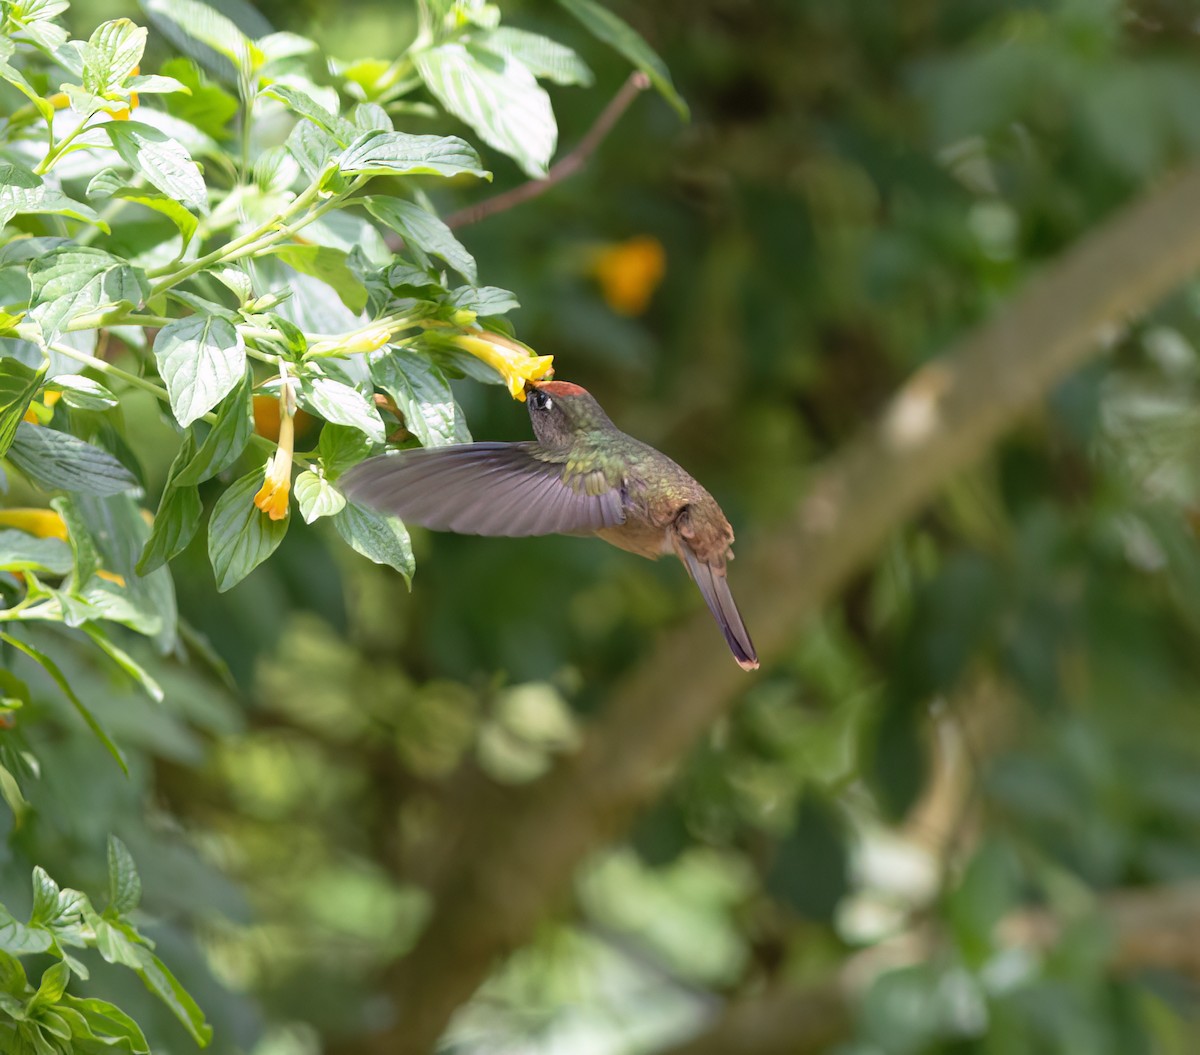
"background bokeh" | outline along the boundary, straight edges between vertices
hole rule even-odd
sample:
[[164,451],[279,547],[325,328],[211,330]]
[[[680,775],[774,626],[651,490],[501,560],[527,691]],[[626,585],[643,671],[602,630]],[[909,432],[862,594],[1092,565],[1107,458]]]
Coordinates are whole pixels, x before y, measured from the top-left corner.
[[[1104,351],[908,525],[786,651],[772,655],[631,831],[586,861],[568,898],[456,1016],[445,1050],[466,1053],[638,1053],[664,1050],[705,1029],[728,1004],[757,1000],[758,1016],[722,1050],[862,1054],[1187,1053],[1200,1044],[1200,589],[1197,389],[1200,291],[1191,286],[1110,338]],[[1187,0],[845,3],[822,0],[613,2],[662,54],[694,115],[687,125],[652,92],[636,101],[582,172],[535,201],[460,230],[486,281],[517,291],[516,332],[597,396],[621,427],[670,453],[719,497],[744,553],[794,509],[812,471],[875,416],[900,381],[1002,305],[1053,257],[1200,151],[1200,27]],[[430,907],[420,885],[424,849],[453,808],[462,766],[507,786],[532,781],[575,744],[620,679],[701,601],[675,562],[652,565],[588,539],[463,539],[415,532],[415,583],[356,558],[330,530],[295,523],[276,556],[228,594],[217,595],[201,540],[172,564],[183,614],[214,660],[155,665],[168,693],[158,708],[79,657],[71,671],[132,759],[126,780],[47,691],[27,721],[45,776],[28,790],[33,811],[0,847],[0,898],[17,912],[34,862],[81,890],[103,885],[105,834],[124,838],[143,872],[148,930],[213,1021],[219,1055],[310,1055],[362,1051],[392,1013],[391,968],[414,943]],[[267,24],[310,35],[335,58],[391,57],[415,32],[408,3],[259,3]],[[629,72],[550,2],[504,2],[505,20],[574,45],[597,73],[594,89],[552,89],[564,151],[577,142]],[[463,383],[459,394],[476,438],[525,438],[526,412],[500,389]],[[132,982],[117,998],[165,1053],[192,1050],[181,1029]],[[133,400],[124,414],[143,451],[160,436],[161,462],[146,469],[160,487],[174,448],[155,407]],[[126,3],[77,1],[69,14],[77,33],[110,16],[144,17]],[[523,180],[509,159],[488,151],[498,190]],[[487,193],[466,186],[433,197],[447,213]],[[448,120],[413,118],[408,131],[446,130]]]

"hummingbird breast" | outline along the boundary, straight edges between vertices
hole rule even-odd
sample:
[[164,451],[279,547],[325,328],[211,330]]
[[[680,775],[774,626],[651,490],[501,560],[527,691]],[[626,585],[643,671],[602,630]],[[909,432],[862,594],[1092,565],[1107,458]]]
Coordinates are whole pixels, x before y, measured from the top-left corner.
[[663,555],[674,552],[669,529],[644,520],[628,519],[625,523],[611,527],[598,530],[595,535],[612,545],[640,556],[654,560]]

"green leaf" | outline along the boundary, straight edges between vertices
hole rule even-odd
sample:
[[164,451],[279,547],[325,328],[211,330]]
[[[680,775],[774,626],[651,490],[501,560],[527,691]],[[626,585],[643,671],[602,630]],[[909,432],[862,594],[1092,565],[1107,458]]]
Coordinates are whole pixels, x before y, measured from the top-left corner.
[[113,196],[119,199],[131,202],[164,215],[176,226],[182,236],[182,243],[179,251],[180,255],[190,242],[198,227],[198,218],[174,198],[164,194],[128,188],[121,188]]
[[357,552],[374,562],[394,568],[410,583],[415,566],[409,535],[403,524],[398,518],[385,515],[348,501],[345,508],[334,516],[335,527],[344,540]]
[[222,403],[217,413],[217,419],[194,457],[172,480],[179,487],[197,484],[214,476],[232,464],[245,449],[254,428],[252,394],[253,378],[248,370],[239,384]]
[[123,605],[122,610],[107,612],[104,616],[122,622],[141,633],[152,637],[161,652],[167,652],[175,646],[178,616],[173,582],[168,569],[160,568],[143,575],[138,572],[136,565],[150,533],[138,503],[129,495],[98,497],[74,494],[66,498],[83,518],[98,549],[102,568],[121,577],[125,585],[118,587],[96,579],[84,595],[87,600],[102,607],[115,601]]
[[173,77],[158,75],[136,75],[128,78],[125,86],[129,91],[141,94],[166,94],[179,93],[190,94],[190,89],[180,81]]
[[0,905],[0,951],[17,956],[44,952],[50,948],[53,938],[49,932],[40,926],[29,926],[15,919],[4,907]]
[[26,1004],[26,1013],[33,1016],[40,1009],[57,1003],[64,994],[71,975],[70,969],[65,962],[60,961],[49,967],[43,972],[38,989]]
[[37,370],[13,357],[0,358],[0,456],[5,455],[13,444],[15,437],[32,400],[38,391],[47,368],[44,362]]
[[452,291],[450,302],[457,307],[474,311],[477,316],[498,316],[521,307],[513,292],[497,287],[485,286],[483,287],[461,287]]
[[71,550],[67,543],[57,538],[38,538],[20,530],[2,529],[0,533],[0,570],[43,573],[60,576],[68,573],[73,565]]
[[214,570],[218,592],[224,592],[237,584],[276,549],[286,533],[291,515],[275,522],[254,505],[254,497],[263,484],[264,474],[261,468],[242,477],[227,489],[218,500],[211,515],[208,540],[208,553]]
[[97,998],[79,998],[66,993],[64,1003],[82,1016],[98,1038],[111,1038],[128,1041],[131,1051],[137,1055],[149,1055],[150,1049],[147,1040],[135,1021],[119,1008],[107,1001]]
[[272,248],[270,252],[294,269],[318,279],[333,288],[347,308],[356,313],[362,311],[367,303],[367,291],[357,276],[347,265],[347,254],[342,250],[316,245],[286,245]]
[[406,428],[427,447],[467,442],[471,439],[464,416],[455,399],[448,381],[439,369],[424,356],[407,349],[391,349],[371,363],[372,377],[376,385],[390,396],[404,416]]
[[15,52],[15,44],[11,39],[0,37],[0,77],[18,90],[31,102],[48,125],[54,120],[54,107],[32,87],[23,75],[6,61]]
[[592,71],[574,50],[549,38],[519,29],[501,26],[480,37],[481,44],[489,51],[516,59],[538,78],[548,80],[561,85],[591,86],[594,79]]
[[24,35],[36,44],[49,52],[58,48],[67,40],[68,34],[66,30],[55,24],[54,20],[69,7],[68,0],[27,0],[19,5],[7,5],[10,10],[9,17],[22,28]]
[[253,73],[264,61],[263,53],[231,20],[207,4],[189,0],[145,0],[143,6],[147,13],[168,19],[188,37],[204,45],[230,61],[236,69],[246,75]]
[[70,406],[85,410],[102,411],[114,408],[119,404],[117,397],[104,385],[86,376],[77,374],[58,374],[45,385],[46,391],[57,391],[62,393],[63,402]]
[[298,475],[294,483],[294,493],[302,516],[306,523],[311,523],[321,517],[335,515],[345,507],[346,499],[325,477],[309,468]]
[[91,246],[68,246],[58,248],[31,261],[29,274],[35,307],[31,312],[40,324],[46,339],[51,340],[74,318],[85,313],[93,313],[103,307],[142,303],[150,291],[143,271],[113,255]]
[[482,168],[478,155],[464,140],[454,136],[411,135],[399,132],[384,132],[372,130],[363,134],[337,157],[338,169],[347,176],[368,175],[405,175],[428,174],[448,177],[465,174],[491,179],[491,173]]
[[83,719],[88,726],[117,762],[124,774],[128,776],[128,768],[120,752],[89,710],[75,693],[59,667],[51,658],[33,646],[4,632],[0,632],[0,639],[35,661],[45,670]]
[[206,1047],[212,1039],[212,1029],[198,1005],[159,958],[145,949],[139,949],[143,963],[136,970],[148,989],[163,1001],[199,1046]]
[[86,90],[98,96],[104,96],[122,85],[126,78],[141,61],[147,36],[147,29],[135,25],[127,17],[103,23],[96,29],[82,49],[83,65],[83,85]]
[[308,180],[315,181],[325,172],[327,167],[339,153],[339,144],[333,136],[318,125],[305,121],[297,124],[289,135],[285,146],[295,159]]
[[429,254],[440,258],[472,284],[477,281],[477,266],[473,257],[455,236],[449,227],[437,217],[411,202],[392,197],[371,196],[363,199],[368,211],[381,222],[401,235],[410,250],[414,250],[419,264],[426,266],[428,261],[424,254]]
[[136,567],[138,573],[143,576],[162,566],[183,550],[190,542],[199,526],[202,510],[198,489],[194,484],[181,485],[177,479],[186,466],[194,459],[196,452],[194,435],[189,431],[181,445],[171,466],[150,533]]
[[169,96],[165,101],[171,115],[192,125],[211,138],[220,141],[226,136],[229,123],[238,112],[239,106],[237,98],[207,78],[196,63],[181,57],[168,60],[161,67],[162,73],[176,79],[188,89],[190,95],[178,94]]
[[88,622],[80,627],[96,645],[103,652],[141,687],[151,699],[160,704],[164,700],[165,694],[161,686],[149,672],[131,656],[112,641],[98,624]]
[[208,206],[206,185],[199,168],[183,145],[152,126],[137,121],[112,121],[103,125],[115,149],[122,159],[162,193],[178,200],[194,211],[205,212]]
[[142,884],[132,857],[122,841],[114,835],[109,835],[107,853],[109,888],[109,908],[119,915],[126,915],[137,907],[140,901],[142,890]]
[[91,223],[108,233],[109,228],[90,207],[69,198],[60,191],[47,187],[42,178],[23,166],[10,162],[0,162],[0,225],[7,224],[14,216],[24,214],[40,214],[61,215]]
[[76,504],[70,500],[70,496],[59,496],[51,502],[52,508],[59,513],[67,527],[69,544],[73,555],[73,565],[76,589],[82,589],[101,567],[101,558],[86,521]]
[[361,391],[349,384],[311,370],[301,377],[300,392],[300,402],[309,410],[317,414],[328,422],[351,426],[360,430],[375,443],[383,443],[385,438],[383,424],[375,407]]
[[263,89],[263,94],[283,102],[287,108],[300,117],[308,119],[332,135],[338,146],[344,147],[358,135],[359,131],[352,123],[332,113],[305,93],[283,84],[275,83]]
[[413,61],[424,83],[445,109],[468,124],[486,142],[513,158],[531,178],[543,178],[557,143],[557,127],[549,97],[531,72],[513,57],[490,52],[479,47],[456,42],[415,53]]
[[7,456],[19,469],[39,486],[47,490],[60,489],[98,496],[118,494],[137,486],[137,481],[125,466],[109,453],[69,434],[23,422],[18,425],[15,438]]
[[322,467],[330,478],[335,479],[343,471],[363,459],[370,451],[371,443],[357,428],[328,424],[321,429],[318,450]]
[[222,317],[195,315],[185,319],[173,321],[159,331],[154,343],[154,351],[160,374],[166,386],[175,418],[185,427],[212,409],[243,380],[246,370],[246,356],[243,338],[231,322]]
[[565,8],[591,33],[600,41],[610,46],[648,76],[654,86],[685,120],[689,118],[688,106],[675,89],[665,63],[637,32],[617,15],[593,0],[559,0],[560,4]]

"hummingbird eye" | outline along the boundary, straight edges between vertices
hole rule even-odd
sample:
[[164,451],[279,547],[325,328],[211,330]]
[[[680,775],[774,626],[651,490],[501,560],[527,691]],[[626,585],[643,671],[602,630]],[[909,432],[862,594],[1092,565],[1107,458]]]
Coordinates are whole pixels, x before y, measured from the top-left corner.
[[551,397],[546,393],[539,390],[534,390],[529,396],[529,401],[533,408],[540,411],[548,410],[552,405]]

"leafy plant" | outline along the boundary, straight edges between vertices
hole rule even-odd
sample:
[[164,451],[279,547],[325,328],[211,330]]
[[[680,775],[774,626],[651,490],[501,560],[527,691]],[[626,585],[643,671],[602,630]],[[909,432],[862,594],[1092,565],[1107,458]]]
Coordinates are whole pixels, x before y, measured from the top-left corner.
[[[39,867],[33,873],[33,906],[28,922],[22,923],[0,905],[0,1041],[5,1051],[17,1055],[44,1055],[115,1051],[147,1054],[151,1050],[138,1024],[112,1003],[95,997],[79,998],[66,991],[72,976],[87,980],[90,971],[69,949],[95,949],[107,963],[128,967],[166,1004],[200,1046],[206,1046],[213,1035],[199,1008],[153,951],[154,943],[140,933],[129,917],[140,901],[141,882],[130,854],[121,841],[111,836],[108,845],[109,903],[102,913],[95,910],[86,894],[60,886]],[[21,959],[41,955],[56,961],[42,971],[36,988],[30,981]]]
[[[592,74],[574,51],[540,35],[501,25],[499,7],[474,0],[426,0],[419,5],[420,32],[400,58],[333,64],[334,84],[319,81],[317,45],[288,32],[252,38],[224,15],[195,0],[147,0],[149,18],[185,51],[153,74],[141,71],[149,31],[124,18],[105,22],[86,40],[72,40],[60,23],[67,0],[0,0],[0,66],[7,116],[0,134],[0,456],[40,491],[61,493],[44,509],[5,510],[0,539],[0,644],[41,666],[124,769],[125,759],[52,655],[22,630],[34,623],[82,634],[156,700],[163,696],[157,681],[118,641],[126,630],[145,636],[164,654],[180,648],[180,626],[169,563],[195,538],[214,490],[207,530],[216,589],[228,591],[273,553],[289,529],[292,492],[306,522],[328,517],[351,549],[410,578],[415,565],[404,524],[348,502],[336,483],[347,468],[391,442],[435,445],[470,439],[449,380],[460,377],[508,385],[515,398],[551,365],[515,339],[503,316],[519,304],[508,290],[480,284],[475,259],[430,205],[430,188],[492,178],[473,145],[456,135],[411,134],[395,121],[430,108],[417,97],[422,90],[533,178],[545,175],[558,132],[543,83],[587,85]],[[115,840],[110,844],[111,906],[103,915],[38,871],[32,919],[6,922],[0,1026],[28,1051],[148,1050],[137,1026],[114,1007],[65,993],[70,976],[87,974],[62,946],[96,947],[106,960],[132,967],[169,1004],[201,1044],[209,1035],[196,1008],[127,920],[139,886],[128,855]],[[122,402],[135,390],[159,401],[180,442],[154,516],[143,510],[142,455],[123,434]],[[567,10],[647,73],[676,108],[684,109],[660,60],[626,24],[588,0],[563,0]],[[30,699],[28,686],[6,671],[0,705],[6,722]],[[0,789],[15,812],[23,809],[20,766],[0,763]],[[34,990],[16,956],[46,952],[59,958]],[[301,410],[322,424],[313,447],[298,450],[295,419]],[[270,407],[278,428],[254,426]]]

